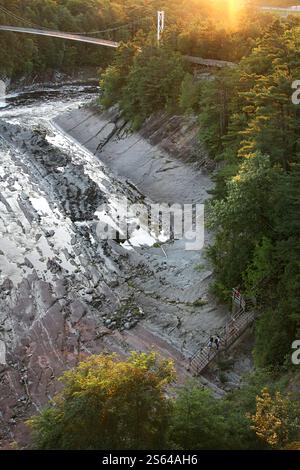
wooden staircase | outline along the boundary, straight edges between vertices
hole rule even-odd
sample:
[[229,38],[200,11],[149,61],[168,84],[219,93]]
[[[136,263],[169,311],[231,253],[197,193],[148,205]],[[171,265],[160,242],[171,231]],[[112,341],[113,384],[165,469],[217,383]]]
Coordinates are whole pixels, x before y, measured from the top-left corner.
[[[225,350],[232,345],[253,322],[255,318],[252,304],[247,303],[246,307],[239,310],[236,314],[232,316],[230,320],[218,333],[220,340],[219,350],[215,345],[212,347],[206,346],[195,352],[195,353],[190,359],[190,371],[195,375],[199,375],[218,354],[220,351]],[[252,307],[252,310],[248,310],[247,308]]]

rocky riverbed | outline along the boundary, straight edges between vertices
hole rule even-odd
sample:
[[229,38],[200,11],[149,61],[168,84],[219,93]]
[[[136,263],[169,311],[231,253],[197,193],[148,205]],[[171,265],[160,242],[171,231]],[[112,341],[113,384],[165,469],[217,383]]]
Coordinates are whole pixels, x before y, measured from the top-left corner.
[[[23,447],[29,439],[24,420],[42,408],[59,388],[57,380],[62,371],[73,366],[85,355],[103,352],[115,352],[124,357],[131,350],[156,350],[176,362],[179,384],[189,375],[186,369],[188,357],[207,341],[208,336],[223,326],[228,316],[227,310],[219,306],[209,293],[212,273],[203,251],[186,251],[184,239],[163,242],[158,234],[148,233],[145,221],[132,215],[130,235],[125,242],[100,239],[97,232],[99,220],[105,218],[114,224],[122,200],[126,197],[131,203],[149,205],[153,202],[186,204],[205,202],[212,184],[208,175],[212,165],[197,140],[197,123],[192,119],[159,115],[148,121],[140,133],[132,133],[116,109],[103,114],[93,104],[97,90],[90,86],[78,88],[70,85],[56,89],[33,90],[11,96],[2,106],[0,114],[0,304],[0,448],[15,440]],[[194,164],[195,155],[201,153],[201,166]],[[206,234],[206,247],[210,236]]]

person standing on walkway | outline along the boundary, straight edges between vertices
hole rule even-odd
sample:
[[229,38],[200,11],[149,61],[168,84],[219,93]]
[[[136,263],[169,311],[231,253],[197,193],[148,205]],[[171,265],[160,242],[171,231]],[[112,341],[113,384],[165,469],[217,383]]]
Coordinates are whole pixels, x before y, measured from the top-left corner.
[[208,343],[208,359],[210,356],[210,354],[213,347],[214,341],[214,340],[213,336],[211,336]]
[[217,335],[215,339],[215,344],[218,351],[220,346],[221,340],[221,339],[219,335]]

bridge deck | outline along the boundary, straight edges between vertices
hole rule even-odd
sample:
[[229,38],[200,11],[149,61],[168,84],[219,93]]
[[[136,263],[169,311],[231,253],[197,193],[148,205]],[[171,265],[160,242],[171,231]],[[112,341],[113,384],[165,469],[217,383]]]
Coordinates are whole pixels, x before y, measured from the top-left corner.
[[225,326],[222,331],[219,332],[220,342],[220,348],[219,350],[206,346],[195,353],[190,359],[190,370],[195,375],[199,375],[218,355],[220,351],[225,350],[233,344],[242,334],[254,321],[255,317],[254,311],[244,311],[242,308]]
[[86,43],[114,48],[118,48],[119,44],[118,42],[111,41],[97,38],[84,36],[73,33],[68,33],[57,31],[38,29],[26,28],[10,26],[0,26],[0,31],[6,31],[29,34],[39,35],[64,39],[76,41]]
[[238,65],[232,62],[219,60],[213,59],[206,59],[199,57],[184,55],[184,59],[196,65],[206,66],[207,67],[214,67],[219,68],[228,67],[233,68],[237,66]]
[[[37,35],[58,38],[96,45],[104,46],[114,48],[118,48],[120,43],[118,42],[92,37],[84,36],[79,34],[43,29],[39,29],[27,28],[11,26],[0,26],[0,31],[4,31]],[[186,60],[194,64],[209,67],[215,67],[219,68],[226,67],[234,67],[237,65],[233,63],[225,61],[210,59],[204,59],[199,57],[187,56],[183,56]]]

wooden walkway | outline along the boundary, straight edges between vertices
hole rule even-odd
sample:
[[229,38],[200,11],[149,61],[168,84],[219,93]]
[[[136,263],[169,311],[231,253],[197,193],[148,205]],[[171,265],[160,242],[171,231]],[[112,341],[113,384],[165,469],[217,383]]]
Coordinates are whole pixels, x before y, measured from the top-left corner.
[[196,65],[199,65],[207,67],[221,68],[228,67],[232,68],[237,67],[237,64],[236,64],[232,62],[213,59],[206,59],[199,57],[184,55],[184,59]]
[[253,322],[255,318],[254,310],[248,311],[245,309],[240,309],[230,320],[218,334],[221,340],[219,348],[218,350],[214,344],[213,347],[206,346],[197,351],[190,359],[190,371],[195,375],[199,375],[216,357],[220,351],[225,350],[232,345]]

